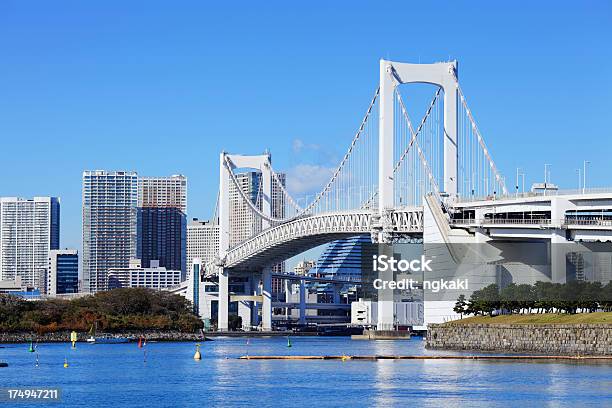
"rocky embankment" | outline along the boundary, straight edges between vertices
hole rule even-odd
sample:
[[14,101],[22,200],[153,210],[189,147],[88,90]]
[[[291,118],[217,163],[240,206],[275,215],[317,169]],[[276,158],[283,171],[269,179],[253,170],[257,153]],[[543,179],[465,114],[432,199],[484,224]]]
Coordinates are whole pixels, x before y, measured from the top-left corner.
[[444,323],[446,324],[432,324],[428,326],[426,341],[426,347],[430,349],[439,349],[473,351],[500,352],[535,353],[553,355],[596,355],[605,356],[612,355],[612,325],[606,324],[461,324]]
[[[141,336],[150,341],[201,341],[203,336],[199,333],[186,333],[175,331],[158,331],[153,330],[149,331],[128,331],[120,333],[98,333],[95,337],[115,338],[119,337],[126,338],[132,338],[136,340]],[[31,333],[14,333],[0,332],[0,343],[20,343],[33,341],[38,342],[70,342],[70,331],[65,332],[58,332],[41,334]],[[90,336],[86,333],[78,333],[78,341],[84,341]]]

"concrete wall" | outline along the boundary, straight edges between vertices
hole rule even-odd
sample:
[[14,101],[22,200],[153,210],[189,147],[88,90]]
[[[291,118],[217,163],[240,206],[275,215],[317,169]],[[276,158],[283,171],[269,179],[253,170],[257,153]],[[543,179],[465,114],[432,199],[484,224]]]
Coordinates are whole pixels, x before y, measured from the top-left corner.
[[482,351],[536,353],[552,355],[612,355],[612,325],[565,325],[561,324],[551,325],[470,325],[448,324],[429,324],[425,347],[432,349],[440,349]]

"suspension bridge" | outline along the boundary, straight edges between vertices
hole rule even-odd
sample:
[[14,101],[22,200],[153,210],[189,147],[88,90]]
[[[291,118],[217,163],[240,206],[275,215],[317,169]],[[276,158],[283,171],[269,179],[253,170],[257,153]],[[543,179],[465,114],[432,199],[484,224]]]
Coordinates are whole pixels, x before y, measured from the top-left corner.
[[[261,293],[252,298],[262,301],[262,325],[265,330],[272,329],[272,302],[271,283],[274,265],[313,247],[345,237],[369,233],[373,243],[390,243],[406,239],[417,239],[427,242],[480,242],[499,239],[549,239],[551,243],[572,240],[610,240],[612,228],[605,213],[612,208],[612,193],[607,191],[562,193],[557,191],[520,195],[509,192],[480,131],[458,80],[456,61],[430,64],[412,64],[380,60],[379,84],[353,137],[342,159],[328,181],[308,204],[302,205],[286,190],[281,174],[273,169],[269,154],[250,156],[221,153],[217,210],[219,233],[218,256],[203,267],[203,276],[218,278],[219,292],[218,329],[228,330],[229,277],[247,274],[261,276]],[[435,89],[422,117],[414,122],[406,108],[410,102],[401,95],[402,84],[424,83],[434,85]],[[257,221],[252,236],[238,242],[232,237],[232,214],[230,203],[232,194],[242,201]],[[245,191],[235,173],[243,169],[255,169],[262,174],[256,198]],[[379,330],[393,327],[393,305],[380,301],[378,308]],[[600,211],[602,217],[593,216],[593,211]]]

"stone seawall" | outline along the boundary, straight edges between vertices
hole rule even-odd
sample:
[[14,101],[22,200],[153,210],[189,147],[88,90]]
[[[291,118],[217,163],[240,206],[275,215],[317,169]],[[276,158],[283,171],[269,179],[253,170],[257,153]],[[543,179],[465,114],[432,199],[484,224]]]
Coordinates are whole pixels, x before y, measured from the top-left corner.
[[[118,337],[125,337],[137,340],[140,336],[144,336],[147,340],[154,341],[197,341],[202,339],[201,334],[191,333],[186,333],[175,331],[139,331],[130,332],[126,331],[119,334],[115,333],[98,333],[95,337],[105,337],[109,338]],[[23,343],[33,341],[42,343],[53,342],[69,342],[70,336],[70,332],[58,332],[41,334],[31,333],[14,333],[0,332],[0,343]],[[78,342],[84,341],[90,336],[86,333],[78,333]]]
[[435,349],[502,352],[537,353],[556,355],[612,355],[612,325],[596,324],[510,324],[506,325],[466,324],[429,324],[426,339],[426,348]]

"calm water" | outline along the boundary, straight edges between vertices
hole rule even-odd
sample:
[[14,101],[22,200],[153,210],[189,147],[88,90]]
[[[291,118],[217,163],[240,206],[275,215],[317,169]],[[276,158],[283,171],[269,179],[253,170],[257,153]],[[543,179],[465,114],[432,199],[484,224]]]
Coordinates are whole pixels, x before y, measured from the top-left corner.
[[[7,368],[0,368],[0,387],[56,386],[62,389],[62,403],[54,405],[94,407],[127,406],[149,407],[154,406],[252,406],[256,407],[309,405],[317,407],[358,406],[429,406],[433,407],[476,406],[612,406],[612,363],[456,361],[248,361],[235,359],[248,351],[249,355],[312,354],[356,355],[387,354],[452,354],[448,352],[432,352],[424,349],[422,340],[398,341],[352,341],[347,338],[294,337],[292,348],[287,348],[287,338],[252,339],[247,347],[245,339],[219,339],[202,344],[202,361],[194,361],[192,357],[195,349],[193,343],[148,343],[145,353],[134,344],[104,345],[79,344],[76,350],[71,350],[68,344],[39,344],[39,367],[35,366],[36,354],[27,352],[28,345],[2,345],[0,357],[11,365]],[[70,368],[63,368],[64,357],[68,359]]]

